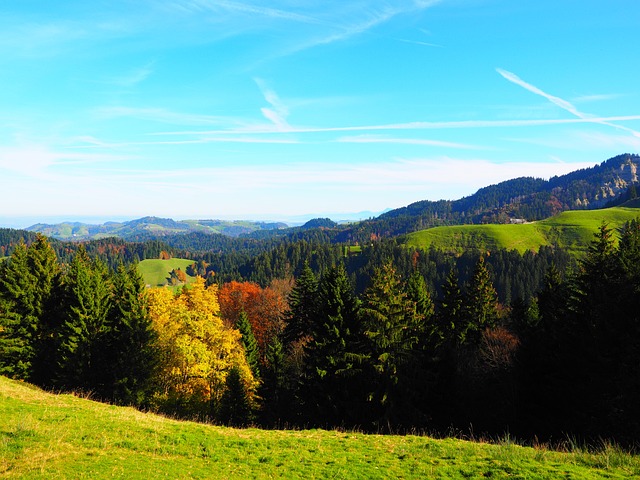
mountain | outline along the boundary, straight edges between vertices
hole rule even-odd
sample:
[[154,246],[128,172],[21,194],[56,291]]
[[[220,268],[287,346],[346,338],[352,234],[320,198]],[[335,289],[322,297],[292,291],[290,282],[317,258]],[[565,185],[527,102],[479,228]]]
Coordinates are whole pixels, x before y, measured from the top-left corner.
[[170,219],[154,217],[145,217],[139,219],[123,222],[109,222],[99,225],[94,225],[77,222],[66,222],[55,224],[36,224],[24,229],[28,231],[42,233],[49,237],[65,240],[94,240],[109,237],[118,237],[130,240],[142,240],[161,237],[176,234],[185,234],[194,232],[209,233],[216,233],[234,237],[260,230],[278,229],[287,228],[287,224],[279,222],[262,222],[215,220],[189,220],[177,221]]
[[640,156],[636,154],[619,155],[591,168],[581,169],[562,176],[555,176],[547,180],[529,177],[517,178],[482,188],[472,195],[456,200],[420,201],[401,208],[389,211],[372,220],[352,226],[351,238],[366,238],[391,237],[436,226],[469,224],[508,223],[516,219],[530,221],[541,220],[567,210],[590,210],[615,205],[617,199],[628,193],[631,187],[638,184],[638,168],[640,164]]
[[437,226],[473,224],[507,224],[513,221],[534,221],[550,217],[567,210],[589,210],[618,205],[636,198],[635,186],[638,182],[639,154],[622,154],[591,168],[581,169],[565,175],[552,177],[548,180],[529,177],[517,178],[482,188],[472,195],[457,200],[419,201],[381,214],[377,217],[346,224],[337,223],[327,218],[310,219],[305,225],[289,228],[285,223],[217,220],[188,220],[180,221],[151,217],[125,222],[113,222],[97,225],[78,223],[63,223],[52,225],[37,224],[26,229],[60,239],[88,240],[116,236],[129,240],[141,241],[158,238],[164,239],[185,234],[207,234],[218,233],[235,237],[249,237],[255,240],[275,239],[284,237],[296,240],[302,237],[309,239],[311,234],[320,231],[321,237],[335,243],[362,244],[376,239],[393,237]]

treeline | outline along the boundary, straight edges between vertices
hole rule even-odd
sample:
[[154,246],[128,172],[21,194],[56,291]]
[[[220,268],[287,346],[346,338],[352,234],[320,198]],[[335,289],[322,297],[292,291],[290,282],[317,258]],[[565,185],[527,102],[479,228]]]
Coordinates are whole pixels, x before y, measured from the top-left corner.
[[[510,433],[528,438],[557,439],[567,434],[586,439],[610,438],[632,445],[640,433],[640,296],[640,223],[627,223],[616,247],[610,229],[603,225],[589,250],[573,271],[551,264],[542,275],[541,288],[534,294],[501,301],[496,286],[499,269],[512,280],[525,273],[514,268],[516,253],[469,254],[456,260],[435,251],[400,254],[395,244],[381,242],[350,256],[343,248],[335,252],[334,263],[317,274],[307,260],[319,252],[300,250],[301,269],[287,268],[295,277],[275,279],[266,285],[241,280],[207,285],[203,279],[174,295],[169,289],[145,290],[136,268],[122,266],[112,271],[81,247],[69,264],[61,263],[45,238],[40,236],[28,247],[21,243],[0,267],[0,373],[52,388],[91,391],[97,398],[177,415],[239,425],[343,427],[382,432],[420,430],[446,432],[453,428],[493,434]],[[560,259],[552,250],[543,250],[530,259]],[[369,282],[359,291],[356,283],[366,276]],[[437,286],[425,279],[438,278]],[[528,273],[538,276],[537,266]]]

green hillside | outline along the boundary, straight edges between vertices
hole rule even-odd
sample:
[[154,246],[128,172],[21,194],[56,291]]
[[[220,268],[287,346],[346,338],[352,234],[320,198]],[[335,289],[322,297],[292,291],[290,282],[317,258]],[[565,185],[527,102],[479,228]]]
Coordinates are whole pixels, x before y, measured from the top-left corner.
[[0,475],[4,478],[92,478],[125,478],[129,479],[168,478],[482,478],[629,478],[640,474],[640,458],[622,453],[619,449],[610,446],[596,453],[576,450],[572,453],[559,453],[542,448],[521,447],[507,440],[498,444],[476,443],[450,439],[440,440],[416,436],[387,436],[317,430],[297,431],[267,431],[255,429],[234,429],[173,420],[127,408],[111,406],[68,395],[53,395],[23,383],[0,377]]
[[407,236],[406,244],[415,247],[427,248],[431,246],[458,253],[468,249],[491,250],[498,248],[510,250],[514,249],[522,253],[528,250],[536,251],[543,245],[556,245],[578,254],[584,251],[593,239],[593,235],[604,220],[612,229],[620,228],[625,222],[640,217],[640,209],[617,207],[608,209],[567,211],[545,220],[525,224],[505,225],[488,224],[484,225],[469,225],[438,227],[412,233]]
[[[139,270],[143,276],[145,283],[150,286],[163,286],[168,284],[167,280],[172,270],[182,269],[181,270],[186,272],[186,268],[194,263],[193,260],[172,258],[167,260],[153,259],[148,259],[144,260],[139,263]],[[188,277],[188,280],[192,280],[192,277]]]

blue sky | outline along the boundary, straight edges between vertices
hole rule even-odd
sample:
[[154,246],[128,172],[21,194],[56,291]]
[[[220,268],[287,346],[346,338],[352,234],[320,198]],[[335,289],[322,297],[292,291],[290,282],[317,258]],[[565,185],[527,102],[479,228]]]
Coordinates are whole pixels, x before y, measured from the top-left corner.
[[640,43],[640,4],[635,0],[402,0],[388,1],[281,0],[266,2],[243,0],[137,0],[81,1],[7,0],[0,3],[0,181],[4,200],[0,205],[0,224],[16,224],[16,217],[131,217],[150,215],[178,218],[282,218],[301,215],[385,210],[425,199],[460,198],[490,184],[519,176],[547,177],[594,165],[620,153],[640,151],[640,65],[637,60]]

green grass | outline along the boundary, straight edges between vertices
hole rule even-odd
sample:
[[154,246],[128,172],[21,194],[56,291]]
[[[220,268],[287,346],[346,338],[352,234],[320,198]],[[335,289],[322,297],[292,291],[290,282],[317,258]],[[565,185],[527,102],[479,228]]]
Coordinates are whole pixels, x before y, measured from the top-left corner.
[[640,217],[640,210],[632,208],[619,208],[585,211],[568,211],[542,221],[518,225],[468,225],[431,228],[410,234],[407,238],[407,245],[415,247],[426,248],[432,245],[437,248],[458,253],[468,249],[493,250],[497,248],[514,249],[522,253],[528,250],[537,251],[540,246],[556,244],[575,254],[583,253],[594,238],[593,236],[604,220],[611,228],[618,229],[626,222]]
[[388,436],[321,430],[293,431],[269,431],[254,429],[234,429],[173,420],[127,408],[106,405],[70,395],[53,395],[28,385],[0,377],[0,478],[62,478],[125,478],[129,479],[166,478],[342,478],[365,479],[401,478],[608,478],[628,478],[640,475],[640,459],[609,445],[597,452],[578,449],[572,453],[562,453],[542,447],[534,448],[520,446],[507,439],[495,444],[448,439],[438,440],[422,436]]
[[[178,268],[185,272],[187,267],[193,264],[194,260],[172,258],[168,260],[152,259],[147,259],[140,262],[138,266],[139,270],[143,277],[146,284],[152,286],[160,286],[167,285],[167,279],[169,276],[171,271]],[[194,277],[188,277],[188,284]]]

